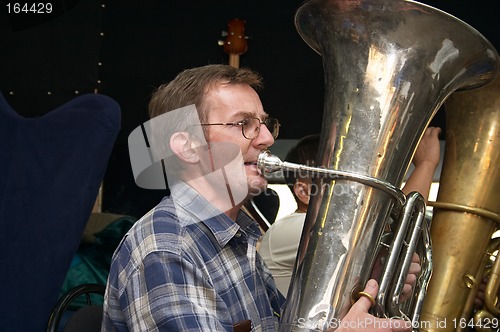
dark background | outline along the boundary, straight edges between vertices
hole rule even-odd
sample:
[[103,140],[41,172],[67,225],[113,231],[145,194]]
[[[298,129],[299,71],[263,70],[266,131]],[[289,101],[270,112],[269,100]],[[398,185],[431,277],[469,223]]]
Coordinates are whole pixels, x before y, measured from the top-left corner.
[[[262,74],[265,79],[265,88],[261,95],[266,111],[283,122],[279,139],[296,139],[320,130],[323,100],[323,72],[321,58],[304,43],[296,31],[293,20],[295,11],[302,1],[293,0],[110,0],[56,0],[43,2],[52,4],[54,9],[52,14],[9,14],[7,4],[13,5],[14,1],[0,1],[0,90],[17,112],[27,117],[40,116],[80,94],[98,92],[112,97],[120,104],[122,111],[122,129],[118,137],[104,182],[104,211],[140,216],[155,204],[164,193],[139,189],[134,184],[128,157],[127,138],[130,132],[147,119],[147,103],[154,88],[171,79],[182,69],[213,63],[227,63],[229,59],[217,42],[224,39],[221,34],[230,19],[240,18],[246,21],[245,27],[248,49],[240,58],[240,66],[250,67]],[[495,1],[487,0],[429,0],[424,2],[448,12],[473,26],[489,39],[496,47],[500,47],[497,6]],[[440,110],[431,124],[445,128],[444,111]]]

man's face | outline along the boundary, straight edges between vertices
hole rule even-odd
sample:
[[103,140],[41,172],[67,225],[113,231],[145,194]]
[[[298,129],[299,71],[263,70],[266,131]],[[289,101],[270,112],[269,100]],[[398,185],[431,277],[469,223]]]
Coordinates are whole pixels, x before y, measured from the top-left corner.
[[[239,122],[247,118],[257,118],[264,120],[269,116],[264,112],[262,104],[258,95],[253,88],[244,84],[233,84],[231,85],[222,85],[218,88],[211,91],[206,97],[210,102],[210,109],[207,123],[216,123]],[[244,163],[247,178],[247,182],[250,195],[256,195],[263,191],[267,185],[267,181],[259,172],[256,165],[258,156],[262,150],[266,149],[274,143],[274,138],[265,125],[261,125],[259,135],[251,140],[248,139],[243,136],[241,126],[212,126],[208,127],[207,142],[228,142],[236,144],[240,148]]]

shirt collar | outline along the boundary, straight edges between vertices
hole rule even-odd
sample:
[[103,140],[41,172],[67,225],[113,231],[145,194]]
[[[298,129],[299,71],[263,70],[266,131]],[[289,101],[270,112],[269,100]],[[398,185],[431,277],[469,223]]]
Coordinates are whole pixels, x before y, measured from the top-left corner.
[[182,210],[187,211],[208,228],[212,233],[219,244],[223,247],[234,237],[241,231],[249,236],[258,238],[262,235],[256,222],[245,213],[240,210],[238,214],[236,222],[234,221],[221,211],[213,206],[191,187],[184,182],[178,182],[171,187],[171,196],[175,205],[178,205]]

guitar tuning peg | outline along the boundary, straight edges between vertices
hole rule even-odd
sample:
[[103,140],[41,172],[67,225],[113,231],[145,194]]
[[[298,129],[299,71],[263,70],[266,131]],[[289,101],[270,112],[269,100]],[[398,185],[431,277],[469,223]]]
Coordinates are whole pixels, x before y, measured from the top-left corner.
[[221,33],[222,38],[223,37],[227,37],[229,35],[227,31],[223,30]]
[[218,42],[217,42],[219,46],[224,46],[225,42],[222,40],[218,40]]

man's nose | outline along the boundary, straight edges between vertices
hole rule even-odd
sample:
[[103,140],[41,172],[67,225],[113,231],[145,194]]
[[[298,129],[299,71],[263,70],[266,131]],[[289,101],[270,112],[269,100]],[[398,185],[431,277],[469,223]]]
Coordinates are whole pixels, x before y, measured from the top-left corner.
[[267,147],[271,146],[275,142],[274,138],[272,134],[265,124],[260,124],[260,128],[258,136],[254,139],[255,143],[259,145],[264,145]]

